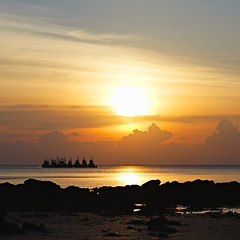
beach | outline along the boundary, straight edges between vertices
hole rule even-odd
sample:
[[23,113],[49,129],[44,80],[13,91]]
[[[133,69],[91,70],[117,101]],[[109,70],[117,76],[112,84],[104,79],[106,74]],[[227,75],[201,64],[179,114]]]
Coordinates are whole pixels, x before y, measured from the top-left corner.
[[239,225],[240,221],[240,183],[236,182],[222,183],[216,183],[206,180],[198,180],[183,183],[169,182],[162,184],[158,179],[149,181],[140,186],[136,185],[127,185],[123,187],[103,187],[91,189],[72,186],[62,188],[53,182],[30,179],[21,184],[0,183],[0,239],[34,240],[43,239],[89,239],[157,239],[162,238],[177,239],[226,239],[230,240],[239,239],[240,235]]
[[[46,240],[59,239],[85,240],[104,239],[156,239],[160,239],[165,237],[159,236],[159,232],[148,230],[147,222],[150,221],[148,217],[137,215],[131,215],[109,216],[103,214],[87,213],[42,213],[22,212],[10,213],[6,219],[9,221],[14,222],[20,226],[25,222],[30,222],[37,225],[42,224],[48,229],[44,232],[30,230],[26,230],[24,234],[0,234],[0,239],[13,240],[33,240],[48,239]],[[240,219],[239,215],[233,216],[223,216],[214,217],[206,215],[180,215],[176,216],[168,216],[167,218],[181,223],[181,226],[173,226],[178,232],[169,235],[167,239],[176,240],[184,239],[209,240],[237,240],[240,236],[240,231],[239,227],[240,223]],[[154,216],[151,218],[155,218],[158,216]]]

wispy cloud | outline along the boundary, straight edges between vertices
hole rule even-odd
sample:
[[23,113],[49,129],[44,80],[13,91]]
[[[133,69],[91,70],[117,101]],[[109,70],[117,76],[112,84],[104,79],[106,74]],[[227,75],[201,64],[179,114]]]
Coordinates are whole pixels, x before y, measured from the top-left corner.
[[20,34],[26,34],[33,35],[41,37],[50,38],[75,42],[92,44],[113,45],[123,44],[125,45],[127,41],[133,41],[136,37],[130,34],[122,34],[111,32],[101,33],[92,31],[87,29],[83,27],[81,28],[72,26],[68,26],[60,25],[60,23],[56,23],[53,21],[48,21],[44,18],[36,18],[33,16],[25,16],[19,15],[15,16],[11,14],[5,13],[2,9],[3,15],[0,19],[1,19],[0,25],[3,30],[9,32],[14,32]]
[[33,105],[15,105],[11,106],[0,106],[0,125],[10,127],[13,129],[25,129],[40,130],[67,129],[94,128],[114,125],[118,125],[123,123],[123,119],[113,114],[108,107],[98,106],[61,106]]
[[137,116],[132,118],[133,121],[153,121],[166,122],[185,123],[197,123],[212,122],[216,122],[224,118],[230,119],[232,120],[236,120],[240,121],[240,114],[238,115],[195,115],[175,116],[163,116],[159,115],[145,116]]
[[[224,57],[218,53],[209,56],[193,55],[189,53],[184,54],[180,53],[174,48],[175,52],[171,51],[175,43],[168,41],[163,42],[163,39],[159,38],[158,33],[150,35],[127,32],[123,33],[116,29],[116,32],[111,28],[108,30],[98,31],[90,25],[82,24],[76,24],[76,19],[80,18],[83,22],[87,21],[76,15],[72,23],[64,24],[56,11],[50,11],[50,9],[54,10],[54,4],[48,7],[44,4],[39,3],[35,5],[27,2],[21,4],[14,2],[10,8],[8,4],[3,5],[1,11],[3,14],[1,18],[0,25],[4,32],[11,32],[9,38],[18,38],[18,43],[14,44],[18,47],[21,41],[18,37],[23,38],[21,45],[25,43],[24,35],[28,36],[28,45],[24,45],[25,50],[24,54],[28,59],[8,59],[2,58],[1,64],[7,64],[11,62],[16,66],[35,67],[43,67],[47,69],[55,65],[59,69],[72,70],[77,68],[82,71],[92,71],[96,70],[96,66],[84,66],[84,62],[79,59],[83,58],[86,60],[86,53],[83,49],[91,49],[91,45],[95,46],[116,47],[115,49],[102,49],[102,51],[96,50],[98,59],[106,57],[106,53],[116,52],[117,59],[112,56],[113,60],[107,59],[107,61],[124,61],[117,46],[121,46],[123,51],[127,52],[127,47],[133,53],[139,56],[139,59],[144,59],[143,63],[147,65],[152,64],[150,67],[158,70],[155,74],[159,82],[159,77],[172,81],[194,84],[204,84],[212,86],[226,86],[239,87],[239,78],[240,70],[239,65],[232,61],[224,60]],[[81,58],[77,59],[70,59],[70,64],[66,61],[59,62],[59,57],[56,53],[56,61],[52,61],[54,52],[49,60],[39,58],[35,59],[29,54],[26,56],[26,51],[30,52],[34,51],[35,55],[39,55],[41,51],[49,52],[53,51],[52,46],[56,51],[61,51],[62,41],[65,41],[65,46],[71,45],[72,43],[83,44],[82,48],[76,47],[72,52],[81,52]],[[45,48],[37,52],[36,44],[38,45],[49,40],[51,40]],[[158,69],[166,69],[167,74],[165,75]],[[135,64],[139,64],[140,60],[138,62],[134,58]],[[81,64],[75,64],[78,60]],[[89,56],[94,53],[88,52]],[[4,39],[5,43],[9,39]],[[94,65],[97,61],[95,57]],[[19,48],[16,52],[16,57],[17,55]],[[37,15],[32,14],[37,12]],[[3,44],[4,49],[6,44]]]

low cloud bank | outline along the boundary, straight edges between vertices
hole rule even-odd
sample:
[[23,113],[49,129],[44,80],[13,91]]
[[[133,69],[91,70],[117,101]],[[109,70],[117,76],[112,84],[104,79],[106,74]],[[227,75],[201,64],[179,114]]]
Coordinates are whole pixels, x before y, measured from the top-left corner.
[[163,130],[153,123],[146,131],[135,129],[132,134],[124,137],[118,142],[83,142],[79,143],[69,141],[68,137],[59,131],[50,132],[41,136],[38,144],[26,143],[19,141],[15,143],[0,143],[1,160],[0,164],[40,164],[44,158],[49,157],[63,156],[70,157],[84,156],[90,158],[92,155],[98,164],[139,165],[184,164],[240,164],[240,132],[237,126],[234,126],[232,122],[223,118],[217,125],[216,132],[207,138],[205,143],[201,145],[191,146],[180,145],[174,142],[167,144],[163,142],[171,139],[172,133],[166,130]]

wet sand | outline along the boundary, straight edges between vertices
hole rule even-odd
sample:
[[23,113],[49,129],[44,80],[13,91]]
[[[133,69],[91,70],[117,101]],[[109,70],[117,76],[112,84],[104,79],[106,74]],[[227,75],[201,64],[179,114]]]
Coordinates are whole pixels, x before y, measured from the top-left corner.
[[[9,213],[6,217],[6,221],[16,223],[21,227],[24,222],[29,222],[37,225],[42,224],[47,228],[46,232],[35,231],[31,230],[26,230],[24,235],[18,234],[0,234],[0,239],[7,240],[45,240],[61,239],[65,240],[69,239],[74,240],[117,239],[147,239],[164,239],[163,237],[159,237],[159,233],[154,231],[149,231],[148,228],[147,223],[150,219],[144,216],[136,215],[107,216],[106,214],[84,213],[41,213],[19,212],[15,212],[13,213]],[[202,214],[204,215],[189,215],[167,216],[168,220],[174,220],[180,222],[182,226],[171,226],[179,231],[169,235],[168,239],[175,240],[184,240],[188,239],[195,240],[240,240],[240,215],[232,216],[221,215],[216,217]]]
[[[160,180],[152,180],[140,186],[135,185],[122,187],[104,187],[92,189],[83,189],[72,186],[64,189],[52,182],[29,179],[22,184],[14,185],[8,183],[0,184],[0,233],[0,239],[13,240],[35,240],[70,239],[74,240],[119,239],[155,239],[166,238],[174,240],[186,239],[207,240],[240,240],[240,215],[221,211],[215,213],[214,209],[224,206],[236,207],[240,205],[240,183],[234,182],[217,184],[212,181],[202,180],[196,180],[192,182],[180,183],[176,182],[160,184]],[[200,211],[211,208],[210,213],[198,214],[186,214],[184,209],[182,214],[178,214],[179,206],[187,206],[187,212]]]

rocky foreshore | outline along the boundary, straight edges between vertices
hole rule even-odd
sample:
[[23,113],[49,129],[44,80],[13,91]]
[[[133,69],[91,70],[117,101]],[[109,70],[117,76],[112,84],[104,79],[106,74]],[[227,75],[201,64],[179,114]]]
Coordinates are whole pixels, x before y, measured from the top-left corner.
[[140,186],[136,185],[129,185],[122,187],[103,187],[91,189],[72,186],[66,188],[62,188],[58,185],[49,181],[41,181],[33,179],[29,179],[22,184],[15,185],[8,183],[4,183],[0,184],[0,207],[8,211],[69,211],[98,212],[112,210],[123,213],[131,213],[135,207],[136,202],[144,205],[142,211],[149,215],[154,214],[154,215],[170,206],[179,205],[185,205],[192,209],[210,208],[214,208],[225,205],[234,206],[240,206],[240,183],[236,182],[222,183],[216,183],[206,180],[197,180],[190,182],[181,183],[175,182],[160,184],[160,180],[152,180]]
[[[191,234],[197,239],[194,235],[195,227],[198,228],[196,221],[202,221],[201,226],[207,227],[212,224],[211,228],[222,232],[224,237],[225,232],[229,239],[235,239],[236,234],[229,238],[231,234],[227,233],[227,228],[231,229],[238,225],[240,221],[239,214],[231,212],[227,213],[207,213],[200,215],[179,214],[176,207],[177,205],[187,206],[188,212],[206,209],[215,209],[222,206],[240,206],[240,185],[238,182],[220,183],[215,183],[211,181],[196,180],[192,182],[179,183],[175,182],[160,184],[160,180],[153,180],[146,183],[141,186],[134,185],[122,187],[103,187],[91,189],[71,186],[63,188],[52,182],[30,179],[21,184],[15,185],[8,183],[0,183],[0,234],[7,239],[6,235],[1,234],[17,234],[17,239],[39,239],[43,237],[49,239],[57,237],[53,233],[51,229],[62,231],[64,235],[75,231],[74,225],[80,228],[75,237],[65,237],[72,239],[136,239],[136,237],[142,239],[151,239],[162,238],[171,236],[171,239],[189,239],[180,237],[185,230],[185,234]],[[203,234],[209,233],[209,239],[215,239],[212,231],[200,228]],[[28,231],[38,233],[36,238]],[[97,227],[91,231],[88,226]],[[71,227],[68,221],[72,221]],[[85,234],[91,234],[90,238]],[[223,224],[221,229],[220,223]],[[187,227],[188,224],[192,226]]]

